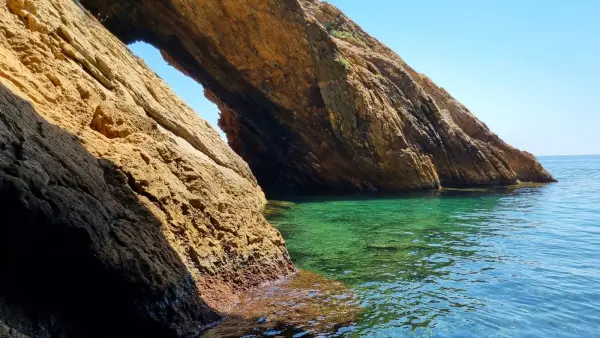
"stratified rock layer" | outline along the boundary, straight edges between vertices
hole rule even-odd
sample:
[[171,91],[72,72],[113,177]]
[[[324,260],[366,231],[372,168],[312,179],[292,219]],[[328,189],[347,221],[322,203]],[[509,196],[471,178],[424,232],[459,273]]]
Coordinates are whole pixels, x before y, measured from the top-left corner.
[[265,198],[247,164],[224,143],[213,129],[175,96],[160,79],[77,3],[71,0],[34,1],[10,0],[0,3],[0,204],[2,211],[0,233],[0,335],[115,337],[195,336],[205,325],[219,319],[219,312],[233,303],[240,292],[293,271],[282,237],[266,222],[261,213]]
[[226,133],[232,148],[247,161],[264,189],[268,191],[387,190],[449,186],[513,184],[523,181],[546,182],[554,181],[531,154],[517,150],[501,140],[463,106],[425,76],[414,71],[393,52],[363,31],[334,7],[318,0],[160,0],[151,2],[96,0],[82,0],[83,4],[104,20],[104,24],[124,41],[145,40],[159,47],[171,63],[203,84],[208,97],[220,106],[222,114],[220,124]]

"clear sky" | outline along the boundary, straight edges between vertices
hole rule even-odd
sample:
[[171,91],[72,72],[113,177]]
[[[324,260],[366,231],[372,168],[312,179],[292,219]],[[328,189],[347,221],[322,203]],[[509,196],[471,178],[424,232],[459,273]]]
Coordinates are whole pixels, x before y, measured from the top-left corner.
[[[508,143],[538,155],[600,154],[600,76],[600,0],[455,0],[378,0],[374,1],[330,0],[366,31],[393,49],[416,70],[427,75],[435,82],[446,89]],[[219,110],[202,96],[202,87],[167,65],[152,47],[140,43],[131,47],[141,57],[192,107],[215,127]]]

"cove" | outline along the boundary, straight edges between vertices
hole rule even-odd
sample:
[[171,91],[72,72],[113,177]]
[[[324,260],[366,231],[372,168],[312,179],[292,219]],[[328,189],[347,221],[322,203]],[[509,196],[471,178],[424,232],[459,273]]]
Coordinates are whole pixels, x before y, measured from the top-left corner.
[[600,156],[586,157],[547,157],[540,160],[561,183],[556,184],[513,188],[446,190],[389,197],[309,198],[273,203],[268,219],[282,232],[293,260],[298,268],[314,272],[343,283],[355,293],[362,310],[355,322],[339,328],[334,336],[403,337],[525,336],[588,337],[596,335],[600,327],[600,258],[596,251],[600,238]]

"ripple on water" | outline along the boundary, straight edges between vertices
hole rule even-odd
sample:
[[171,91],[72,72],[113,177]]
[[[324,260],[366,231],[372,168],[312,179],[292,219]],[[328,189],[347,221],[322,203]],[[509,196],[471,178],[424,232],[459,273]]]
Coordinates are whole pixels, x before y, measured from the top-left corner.
[[[298,267],[328,277],[330,283],[314,274],[290,287],[251,295],[233,318],[251,318],[241,326],[252,336],[279,335],[289,337],[327,331],[333,336],[402,337],[594,337],[600,334],[600,157],[547,157],[539,160],[560,182],[556,184],[484,189],[446,189],[439,192],[413,193],[395,197],[316,198],[269,204],[267,217],[284,235],[292,258]],[[240,321],[225,323],[212,336],[235,336],[240,333]],[[324,288],[325,292],[316,290],[309,281],[316,278],[324,285],[338,285]],[[335,304],[343,304],[345,316],[335,317]],[[289,325],[271,325],[278,321]],[[339,303],[339,299],[353,301]]]
[[520,188],[476,189],[462,190],[448,189],[440,192],[376,198],[320,198],[299,200],[285,204],[285,209],[268,217],[286,238],[291,255],[298,266],[344,283],[353,290],[363,310],[355,323],[338,328],[338,336],[430,336],[441,337],[488,336],[589,337],[600,335],[600,192],[600,156],[584,157],[549,157],[540,159],[544,165],[560,182],[548,185],[530,185]]

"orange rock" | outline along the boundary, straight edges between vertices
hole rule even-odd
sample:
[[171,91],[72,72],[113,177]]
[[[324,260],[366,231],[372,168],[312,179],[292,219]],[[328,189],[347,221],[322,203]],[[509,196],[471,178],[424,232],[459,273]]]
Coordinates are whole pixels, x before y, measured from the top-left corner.
[[[230,308],[244,291],[294,271],[281,236],[260,214],[266,200],[247,164],[221,140],[216,131],[187,106],[139,59],[72,0],[32,1],[14,1],[0,5],[0,203],[2,210],[0,231],[0,335],[55,336],[193,336],[220,317],[219,311]],[[249,237],[261,238],[249,243]]]
[[[508,146],[445,91],[409,67],[396,54],[372,38],[332,6],[318,0],[120,0],[8,0],[0,6],[0,199],[3,208],[0,230],[0,335],[60,336],[195,336],[229,309],[245,291],[294,271],[281,236],[260,214],[266,199],[255,177],[267,191],[388,190],[553,181],[532,155]],[[167,60],[206,87],[205,95],[220,106],[222,127],[232,147],[168,89],[166,85],[97,20],[123,41],[145,40],[159,47]]]
[[503,185],[524,182],[550,182],[554,180],[531,154],[517,150],[501,140],[461,104],[423,75],[416,72],[391,50],[366,33],[334,7],[320,0],[212,0],[200,1],[178,0],[153,2],[96,0],[81,0],[94,13],[106,18],[105,25],[124,41],[145,40],[160,48],[172,64],[204,85],[207,97],[217,103],[221,110],[220,125],[227,134],[231,147],[248,162],[262,187],[268,192],[286,191],[367,190],[394,190],[475,185]]

